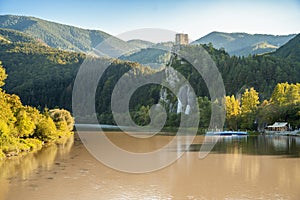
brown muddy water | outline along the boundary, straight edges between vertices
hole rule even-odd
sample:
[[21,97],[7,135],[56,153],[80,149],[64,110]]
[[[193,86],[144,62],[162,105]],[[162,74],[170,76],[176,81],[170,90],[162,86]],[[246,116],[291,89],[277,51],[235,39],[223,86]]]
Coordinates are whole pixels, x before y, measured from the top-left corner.
[[[75,140],[70,139],[67,144],[60,146],[52,146],[45,148],[39,152],[29,154],[21,158],[15,158],[0,162],[0,200],[77,200],[115,199],[119,200],[128,199],[145,199],[149,200],[158,199],[257,199],[292,199],[296,200],[300,199],[300,137],[260,136],[236,137],[227,136],[220,139],[210,154],[205,159],[198,159],[199,149],[204,136],[197,136],[192,144],[182,157],[169,166],[155,172],[140,174],[131,174],[118,171],[107,167],[93,157],[85,148],[75,133]],[[155,136],[148,139],[134,139],[119,132],[108,132],[106,134],[112,142],[122,148],[135,152],[147,152],[162,147],[171,140],[173,136]],[[180,136],[184,140],[184,136]]]

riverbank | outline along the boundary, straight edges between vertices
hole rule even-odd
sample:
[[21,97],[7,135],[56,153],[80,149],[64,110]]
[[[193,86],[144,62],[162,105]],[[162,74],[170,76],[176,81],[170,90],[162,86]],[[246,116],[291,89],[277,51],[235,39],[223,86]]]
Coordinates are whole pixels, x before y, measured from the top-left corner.
[[52,145],[63,145],[72,137],[74,137],[74,132],[69,132],[57,139],[52,141],[47,141],[47,142],[36,139],[32,139],[30,138],[25,140],[23,139],[19,139],[21,140],[20,144],[16,144],[16,147],[10,147],[16,150],[8,151],[4,151],[3,153],[3,149],[0,149],[0,160],[4,160],[9,158],[20,157],[21,157],[25,156],[30,153],[34,153],[39,151],[43,148],[45,148]]

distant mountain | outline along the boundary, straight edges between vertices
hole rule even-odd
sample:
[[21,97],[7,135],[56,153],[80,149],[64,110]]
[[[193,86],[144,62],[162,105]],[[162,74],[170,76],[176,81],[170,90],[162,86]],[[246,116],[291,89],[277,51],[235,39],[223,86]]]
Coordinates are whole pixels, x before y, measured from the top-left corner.
[[[165,66],[166,63],[169,62],[170,58],[170,51],[174,43],[170,42],[166,42],[154,44],[153,42],[151,46],[150,43],[146,43],[146,41],[138,40],[134,40],[134,42],[128,41],[132,44],[135,44],[135,46],[139,46],[140,50],[131,54],[122,56],[120,58],[121,60],[125,60],[135,62],[137,62],[141,64],[149,66],[154,69],[158,69]],[[142,44],[148,47],[144,48],[142,46]]]
[[278,46],[275,46],[266,42],[262,42],[262,43],[255,44],[244,48],[231,52],[232,55],[235,55],[240,56],[238,55],[246,56],[250,54],[253,55],[258,55],[266,53],[276,51],[274,50],[278,49]]
[[143,48],[142,49],[150,47],[154,45],[154,43],[147,41],[138,39],[134,39],[132,40],[128,40],[127,43],[128,43],[139,48]]
[[297,36],[292,39],[284,45],[277,50],[273,55],[280,57],[287,58],[289,58],[295,61],[296,61],[300,62],[300,34],[297,35]]
[[[57,23],[48,21],[33,17],[10,15],[0,15],[0,28],[13,29],[28,34],[41,41],[48,45],[48,46],[64,50],[80,52],[84,52],[86,53],[90,51],[95,47],[101,42],[107,38],[112,36],[102,31],[96,30],[89,30],[67,25]],[[127,43],[119,39],[115,38],[116,41],[120,43]]]
[[165,60],[169,60],[169,56],[167,56],[167,52],[163,50],[159,49],[151,48],[147,48],[145,49],[141,49],[143,50],[134,53],[127,56],[121,56],[120,59],[129,61],[141,63],[141,64],[149,66],[154,69],[158,69],[162,67]]
[[193,44],[206,44],[211,43],[216,48],[223,48],[231,55],[241,56],[245,56],[257,54],[261,54],[274,51],[278,48],[283,45],[295,36],[295,34],[278,36],[278,35],[257,34],[237,33],[213,32],[193,42]]

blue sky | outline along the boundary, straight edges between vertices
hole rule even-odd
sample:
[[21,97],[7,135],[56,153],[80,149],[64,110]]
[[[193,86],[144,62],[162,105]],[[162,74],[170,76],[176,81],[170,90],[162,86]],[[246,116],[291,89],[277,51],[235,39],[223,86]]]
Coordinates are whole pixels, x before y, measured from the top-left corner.
[[27,15],[84,28],[101,30],[113,35],[117,35],[124,32],[136,29],[145,28],[159,28],[172,30],[176,32],[181,32],[188,33],[192,39],[197,39],[213,31],[236,32],[280,34],[300,33],[300,0],[254,0],[250,1],[236,0],[153,0],[149,1],[145,0],[111,0],[107,1],[97,0],[0,0],[0,14],[8,14]]

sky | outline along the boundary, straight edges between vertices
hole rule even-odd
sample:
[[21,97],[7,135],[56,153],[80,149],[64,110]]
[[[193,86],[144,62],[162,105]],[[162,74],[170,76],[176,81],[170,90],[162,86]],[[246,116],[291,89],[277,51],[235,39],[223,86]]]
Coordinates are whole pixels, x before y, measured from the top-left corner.
[[195,40],[213,31],[228,32],[244,32],[253,34],[258,33],[280,35],[296,33],[300,33],[300,0],[253,0],[249,1],[241,0],[143,0],[0,0],[0,14],[10,14],[32,16],[65,24],[72,25],[83,28],[101,30],[115,36],[119,34],[137,29],[148,28],[154,28],[165,29],[177,32],[188,33],[191,40]]

